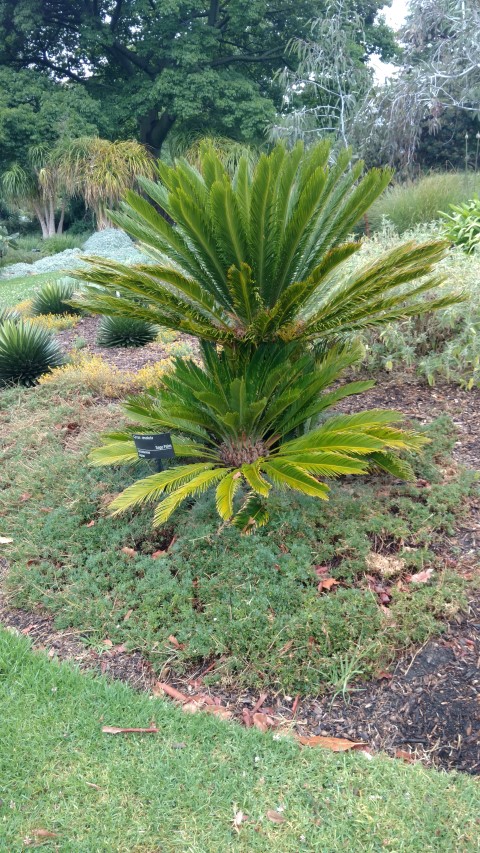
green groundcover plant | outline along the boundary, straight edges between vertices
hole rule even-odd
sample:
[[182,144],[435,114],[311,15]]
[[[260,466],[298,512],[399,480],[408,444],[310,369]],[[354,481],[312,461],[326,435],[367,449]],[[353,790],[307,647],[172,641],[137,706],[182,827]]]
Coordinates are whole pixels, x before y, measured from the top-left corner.
[[[390,425],[400,418],[392,412],[367,412],[349,419],[338,416],[323,424],[318,419],[340,397],[363,390],[365,386],[324,394],[326,387],[361,356],[353,336],[361,330],[444,307],[459,299],[448,293],[426,301],[424,295],[442,282],[432,269],[445,252],[446,242],[408,243],[389,252],[374,263],[347,274],[344,265],[362,245],[348,237],[355,224],[389,183],[390,171],[374,169],[362,176],[363,163],[353,163],[347,149],[330,165],[330,144],[322,143],[305,153],[301,144],[288,153],[280,144],[253,167],[242,157],[232,179],[215,153],[207,147],[203,150],[198,170],[182,160],[173,167],[159,164],[160,183],[142,180],[143,191],[167,213],[172,223],[143,197],[130,192],[121,212],[111,218],[138,240],[157,263],[130,267],[100,258],[83,277],[92,283],[79,304],[98,314],[138,318],[197,336],[203,343],[203,368],[178,362],[158,396],[130,403],[128,409],[150,430],[172,429],[176,454],[196,460],[135,484],[112,505],[115,512],[163,496],[154,521],[161,525],[182,502],[215,485],[219,515],[247,531],[268,521],[265,501],[272,487],[289,488],[325,499],[328,489],[318,478],[364,473],[371,464],[386,468],[397,476],[409,476],[408,468],[391,454],[393,449],[417,449],[421,443],[418,437]],[[124,435],[109,437],[107,447],[94,456],[94,462],[112,463],[134,454]],[[239,511],[234,508],[233,497],[245,482],[251,490]]]
[[451,213],[441,212],[445,234],[452,243],[460,247],[468,254],[471,253],[480,246],[480,197],[476,194],[473,198],[466,202],[458,205],[450,204]]

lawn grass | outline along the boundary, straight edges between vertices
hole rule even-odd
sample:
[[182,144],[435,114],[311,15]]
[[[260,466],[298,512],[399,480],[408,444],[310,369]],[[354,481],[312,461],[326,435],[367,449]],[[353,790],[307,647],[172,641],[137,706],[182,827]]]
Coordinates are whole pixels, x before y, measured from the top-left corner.
[[[421,484],[399,484],[388,478],[348,479],[334,485],[330,503],[289,495],[272,498],[272,523],[250,537],[240,537],[234,529],[219,531],[212,497],[207,496],[174,517],[173,528],[152,532],[150,508],[112,520],[106,507],[112,496],[138,475],[129,468],[91,469],[86,462],[87,449],[98,440],[98,431],[119,423],[119,408],[98,403],[85,393],[60,395],[47,386],[28,391],[12,390],[0,394],[4,462],[0,507],[0,534],[14,539],[3,551],[11,563],[7,586],[12,603],[32,610],[40,605],[55,615],[57,627],[75,627],[100,649],[105,639],[143,651],[162,675],[188,673],[206,661],[220,662],[208,678],[235,690],[250,686],[311,695],[338,685],[343,671],[349,667],[369,675],[387,667],[400,650],[424,641],[443,626],[464,602],[466,581],[441,565],[442,537],[452,533],[474,485],[472,473],[460,472],[442,481],[441,465],[448,465],[448,451],[456,437],[448,421],[440,419],[430,433],[434,440],[416,465]],[[366,581],[366,558],[375,549],[401,557],[410,572],[432,567],[436,571],[430,584],[391,586],[391,608],[385,613]],[[324,565],[338,584],[335,591],[319,595],[316,567]],[[152,558],[175,533],[177,539],[166,555]],[[168,640],[172,634],[180,644],[175,649]]]
[[[273,853],[400,851],[478,851],[478,810],[480,802],[479,784],[471,777],[435,772],[376,755],[370,760],[360,754],[337,754],[301,747],[290,737],[280,739],[202,715],[189,716],[162,700],[137,694],[122,684],[84,674],[30,651],[28,640],[0,630],[0,850],[19,853],[36,841],[42,850],[63,853],[227,853],[231,851]],[[154,735],[113,736],[101,733],[102,725],[148,727],[153,719],[161,733]],[[232,824],[234,813],[240,809],[248,818],[236,833]],[[274,824],[267,816],[268,810],[279,811],[286,821]],[[39,828],[56,834],[54,838],[34,835]]]
[[23,276],[21,277],[0,279],[0,308],[12,306],[24,300],[32,297],[40,288],[45,282],[54,280],[63,277],[61,273],[46,272],[41,274]]

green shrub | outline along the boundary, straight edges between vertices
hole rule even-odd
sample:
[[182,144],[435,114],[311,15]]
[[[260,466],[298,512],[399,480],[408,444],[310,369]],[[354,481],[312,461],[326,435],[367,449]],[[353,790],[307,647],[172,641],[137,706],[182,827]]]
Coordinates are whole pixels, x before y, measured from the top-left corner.
[[79,309],[69,304],[74,294],[74,284],[68,279],[60,279],[60,280],[48,282],[44,284],[38,293],[34,296],[32,304],[32,312],[33,316],[42,315],[47,315],[76,314],[80,313]]
[[154,325],[141,319],[136,319],[132,317],[116,316],[102,318],[99,327],[97,338],[97,342],[100,346],[107,347],[141,347],[155,340],[159,329]]
[[445,209],[449,204],[457,204],[470,198],[475,191],[480,191],[480,177],[474,174],[456,173],[434,173],[418,180],[392,186],[373,204],[368,214],[368,219],[373,232],[381,229],[383,220],[387,217],[399,234],[417,226],[440,220],[440,211]]
[[468,254],[474,251],[480,245],[480,197],[476,195],[467,202],[459,205],[450,204],[452,213],[441,212],[445,234],[453,244],[460,247]]
[[20,384],[26,386],[34,386],[41,375],[64,363],[64,357],[58,344],[48,332],[41,328],[22,321],[18,322],[8,320],[0,326],[0,385]]

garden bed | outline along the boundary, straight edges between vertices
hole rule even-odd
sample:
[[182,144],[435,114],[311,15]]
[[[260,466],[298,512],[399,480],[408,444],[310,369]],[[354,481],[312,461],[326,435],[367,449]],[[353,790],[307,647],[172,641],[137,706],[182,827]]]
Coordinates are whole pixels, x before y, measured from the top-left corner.
[[[459,460],[478,468],[478,393],[448,388],[429,389],[407,376],[403,383],[387,375],[379,386],[363,396],[362,407],[392,405],[425,422],[446,411],[456,423],[457,442],[444,418],[436,423],[432,445],[418,470],[418,483],[406,486],[387,478],[345,480],[336,487],[329,506],[306,499],[278,503],[271,528],[247,539],[219,531],[207,499],[180,514],[171,529],[152,533],[148,508],[127,519],[108,519],[105,507],[114,492],[132,480],[131,470],[95,472],[85,467],[85,450],[95,442],[99,430],[119,421],[119,409],[87,395],[59,398],[49,389],[5,392],[5,440],[7,477],[0,512],[2,532],[14,538],[10,572],[3,585],[2,621],[18,628],[58,656],[71,658],[148,690],[161,679],[188,696],[199,694],[250,724],[254,707],[263,696],[258,712],[274,728],[294,725],[303,735],[330,734],[363,740],[373,749],[383,749],[443,766],[478,772],[478,644],[478,572],[479,498],[471,473],[460,470]],[[409,560],[394,580],[383,579],[363,562],[368,553]],[[432,569],[425,583],[409,583],[409,575]],[[317,585],[330,577],[337,583],[318,592]],[[352,692],[348,706],[343,702],[342,691]]]

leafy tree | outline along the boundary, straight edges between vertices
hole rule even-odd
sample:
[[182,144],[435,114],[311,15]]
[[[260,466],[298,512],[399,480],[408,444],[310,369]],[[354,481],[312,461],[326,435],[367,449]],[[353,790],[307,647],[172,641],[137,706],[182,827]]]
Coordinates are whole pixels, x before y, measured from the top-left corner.
[[146,148],[134,140],[112,142],[96,137],[84,137],[65,142],[58,152],[57,157],[59,173],[68,191],[73,195],[80,195],[84,200],[86,207],[93,211],[98,230],[108,227],[111,223],[106,211],[108,207],[116,206],[119,201],[128,189],[136,185],[139,175],[148,176],[154,175],[154,163]]
[[[167,5],[157,0],[71,0],[67,3],[62,0],[0,0],[0,63],[14,69],[33,67],[49,73],[56,79],[81,83],[93,97],[99,100],[119,136],[128,137],[135,134],[137,121],[141,140],[158,153],[172,128],[183,132],[209,129],[212,133],[249,141],[260,138],[281,102],[281,86],[271,84],[274,73],[295,61],[286,54],[290,39],[307,37],[310,21],[327,10],[323,0],[173,0]],[[362,6],[372,19],[382,0],[362,0]],[[349,0],[350,9],[358,6],[356,0]],[[375,40],[377,33],[372,25],[371,32]]]
[[285,139],[291,143],[299,139],[312,143],[328,134],[338,138],[343,145],[348,145],[352,125],[359,107],[372,88],[373,72],[367,61],[373,52],[378,52],[382,59],[389,60],[395,55],[396,47],[393,33],[376,13],[380,4],[373,2],[350,4],[347,0],[332,0],[327,4],[326,13],[312,22],[308,37],[294,38],[290,45],[290,54],[297,60],[278,76],[284,88],[284,105],[269,132],[273,140]]
[[[421,313],[456,301],[448,295],[427,301],[422,297],[440,281],[431,274],[433,264],[444,255],[446,243],[406,244],[353,274],[342,271],[342,266],[360,246],[347,239],[354,225],[390,180],[389,171],[373,170],[361,177],[362,163],[352,165],[349,151],[341,152],[334,166],[329,167],[330,147],[325,141],[305,154],[301,143],[288,152],[281,144],[260,158],[252,172],[243,156],[232,179],[213,149],[202,150],[200,172],[184,160],[172,167],[159,163],[160,184],[142,179],[142,188],[168,215],[173,225],[143,197],[130,192],[122,213],[111,213],[112,220],[140,239],[157,264],[132,267],[101,260],[81,276],[94,284],[77,303],[95,312],[115,316],[134,317],[193,334],[201,339],[204,367],[178,360],[161,391],[129,403],[127,410],[141,425],[106,437],[106,445],[92,455],[98,465],[136,461],[132,432],[172,430],[175,453],[188,462],[135,483],[113,502],[115,512],[164,497],[155,513],[155,524],[162,524],[182,501],[216,485],[219,514],[246,532],[268,520],[265,502],[272,487],[293,489],[324,499],[329,489],[318,478],[365,472],[372,465],[408,478],[411,470],[391,452],[398,448],[417,449],[420,438],[392,426],[399,416],[391,412],[368,411],[356,416],[336,416],[320,424],[319,417],[341,398],[368,388],[370,383],[351,383],[330,392],[325,389],[362,355],[353,338],[358,329]],[[235,493],[250,489],[239,509],[234,506]]]
[[[447,128],[446,138],[451,137],[451,124],[462,113],[468,123],[464,130],[474,136],[478,129],[480,86],[480,10],[477,0],[411,0],[408,17],[401,35],[403,47],[402,64],[399,74],[389,80],[375,96],[366,101],[362,119],[358,121],[357,140],[370,162],[387,162],[408,170],[416,160],[419,146],[423,148],[422,160],[429,144],[435,145],[435,136],[442,133],[442,127],[450,125],[450,134]],[[440,156],[448,162],[458,162],[462,147],[450,145],[450,157],[447,150]],[[427,133],[433,134],[429,143],[426,138]]]
[[[39,145],[30,147],[27,153],[25,165],[15,162],[3,172],[0,179],[3,195],[9,202],[32,212],[38,220],[44,239],[62,233],[66,202],[68,197],[65,190],[65,186],[56,156],[56,150],[50,151],[46,145]],[[60,209],[57,222],[58,207]]]

